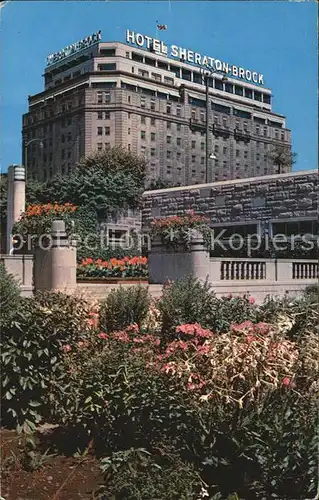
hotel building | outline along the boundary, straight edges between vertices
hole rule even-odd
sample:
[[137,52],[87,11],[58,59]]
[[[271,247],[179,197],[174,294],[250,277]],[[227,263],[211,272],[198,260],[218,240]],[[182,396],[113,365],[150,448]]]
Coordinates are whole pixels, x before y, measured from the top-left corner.
[[[23,149],[23,164],[27,163],[27,171],[34,179],[45,180],[57,174],[67,175],[82,156],[119,144],[135,153],[145,156],[148,166],[147,180],[167,180],[173,185],[189,185],[203,183],[205,178],[206,144],[206,97],[202,71],[200,67],[183,59],[163,55],[153,43],[148,49],[127,43],[99,41],[68,56],[51,58],[44,72],[44,91],[28,97],[29,110],[23,117],[23,144],[38,138]],[[208,182],[219,181],[274,174],[278,169],[269,157],[269,152],[277,146],[291,147],[290,131],[286,128],[284,116],[272,111],[272,91],[255,83],[232,77],[224,81],[221,73],[215,73],[209,80],[209,120],[208,153],[216,158],[209,158],[208,171]]]

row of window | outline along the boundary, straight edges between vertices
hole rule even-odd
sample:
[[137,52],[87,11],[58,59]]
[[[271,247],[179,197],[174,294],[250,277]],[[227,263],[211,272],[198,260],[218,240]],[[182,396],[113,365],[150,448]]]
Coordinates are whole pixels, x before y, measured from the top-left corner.
[[[144,64],[163,69],[173,72],[177,78],[200,84],[204,84],[203,77],[201,73],[197,71],[193,71],[183,68],[148,57],[132,52],[131,55],[131,59],[135,61],[144,63]],[[244,97],[268,104],[271,104],[271,95],[255,90],[244,87],[240,85],[222,81],[222,80],[213,77],[209,79],[209,86],[213,88]],[[141,76],[149,77],[149,72],[145,70],[139,70]],[[130,58],[130,52],[126,52],[126,57]],[[151,73],[152,76],[155,73]]]

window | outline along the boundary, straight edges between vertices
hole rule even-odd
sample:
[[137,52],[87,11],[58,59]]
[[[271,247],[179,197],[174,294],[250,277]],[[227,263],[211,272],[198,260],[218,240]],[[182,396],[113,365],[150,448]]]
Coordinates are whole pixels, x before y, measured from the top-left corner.
[[141,131],[141,139],[145,139],[146,137],[146,132],[145,131]]
[[156,124],[156,122],[155,118],[151,118],[151,125],[155,126],[154,125]]
[[140,106],[143,108],[145,108],[145,97],[142,97],[141,95],[140,102]]
[[194,141],[192,141],[191,145],[193,150],[194,148],[195,150],[196,144],[196,142]]
[[171,128],[171,123],[169,122],[167,122],[167,129],[170,130]]
[[105,135],[110,135],[110,127],[105,127]]
[[171,142],[171,136],[167,136],[167,144],[170,144]]
[[201,165],[205,164],[204,163],[205,158],[203,157],[201,157]]
[[267,137],[268,133],[267,127],[264,127],[264,136]]
[[110,143],[105,143],[105,149],[109,149],[110,147]]
[[176,156],[177,160],[181,160],[181,153],[179,152],[177,152]]
[[240,150],[237,149],[236,152],[236,157],[239,157],[240,155]]
[[103,119],[103,112],[102,111],[98,111],[97,114],[97,119]]
[[263,94],[263,102],[267,104],[271,104],[271,96],[268,94]]
[[153,100],[151,100],[150,107],[151,110],[155,110],[155,101]]
[[256,133],[259,134],[260,134],[260,129],[259,125],[256,125]]
[[156,63],[156,60],[152,58],[145,57],[145,64],[147,64],[151,66],[155,67]]
[[177,116],[181,116],[181,108],[182,107],[178,106],[176,108],[176,114]]
[[70,142],[72,139],[72,134],[70,131],[67,136],[67,140]]
[[233,93],[233,84],[227,83],[225,85],[225,91],[229,93]]
[[245,97],[251,99],[252,99],[252,90],[248,88],[245,88]]
[[227,147],[223,147],[223,154],[227,154]]
[[196,110],[192,110],[191,115],[192,120],[195,120],[196,118]]
[[195,163],[196,161],[196,157],[194,154],[192,157],[192,163]]
[[169,114],[171,114],[171,105],[169,104],[167,104],[166,108],[166,112]]
[[131,96],[128,96],[128,103],[131,103]]
[[262,100],[262,96],[261,92],[255,91],[254,92],[254,99],[261,102]]
[[191,81],[191,71],[184,69],[182,69],[182,79],[189,81]]
[[72,123],[72,117],[68,117],[67,123],[68,121],[68,125],[69,127]]
[[167,158],[170,159],[171,157],[171,151],[167,151]]
[[179,137],[175,140],[177,141],[177,145],[180,146],[181,144],[181,138]]
[[168,70],[168,64],[164,62],[160,61],[159,60],[157,64],[158,68],[159,68],[163,69]]
[[164,76],[164,82],[172,85],[174,83],[174,79],[166,76]]
[[63,148],[61,151],[61,158],[64,159],[65,155],[65,151]]
[[215,81],[215,88],[219,90],[223,90],[224,86],[222,81],[217,79]]
[[243,96],[244,91],[243,87],[236,85],[235,86],[235,94],[238,95]]
[[130,58],[130,52],[126,52],[126,58]]
[[97,150],[101,151],[102,149],[102,145],[103,147],[102,143],[97,143]]
[[143,116],[141,116],[141,124],[145,124],[146,122],[146,118]]
[[[115,49],[100,49],[99,54],[100,56],[109,57],[115,56]],[[128,52],[127,54],[129,54]]]
[[155,133],[151,133],[151,141],[155,141],[156,137],[156,134]]
[[181,124],[177,124],[176,127],[177,131],[181,131]]
[[155,148],[151,148],[151,156],[155,156]]
[[98,70],[101,71],[105,71],[116,70],[116,64],[114,63],[111,63],[107,64],[98,64]]
[[156,73],[151,73],[152,79],[156,80],[157,81],[161,81],[161,75]]
[[205,148],[205,143],[201,142],[201,150],[204,150]]
[[128,128],[128,135],[132,134],[131,133],[131,128]]
[[139,76],[141,76],[145,78],[148,78],[149,76],[149,72],[141,69],[139,69],[138,72]]
[[256,160],[259,161],[260,159],[260,155],[258,152],[256,155]]
[[200,115],[200,120],[203,121],[205,120],[205,116],[204,112],[201,112]]

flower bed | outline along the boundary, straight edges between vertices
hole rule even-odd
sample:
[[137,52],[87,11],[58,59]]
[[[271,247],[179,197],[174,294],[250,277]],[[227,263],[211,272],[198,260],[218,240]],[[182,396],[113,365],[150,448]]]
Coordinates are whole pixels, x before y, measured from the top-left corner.
[[132,279],[137,278],[147,278],[148,274],[147,257],[125,257],[122,259],[113,258],[108,261],[104,261],[101,259],[94,260],[91,258],[83,259],[81,263],[78,265],[77,272],[77,277],[81,279],[92,281],[109,279],[118,281],[118,278]]
[[210,231],[208,224],[210,219],[201,215],[195,214],[194,211],[190,211],[185,214],[180,216],[171,216],[153,220],[151,227],[151,235],[160,237],[164,245],[171,247],[182,246],[186,249],[189,248],[191,240],[192,232],[196,231],[202,234],[205,241],[206,241]]

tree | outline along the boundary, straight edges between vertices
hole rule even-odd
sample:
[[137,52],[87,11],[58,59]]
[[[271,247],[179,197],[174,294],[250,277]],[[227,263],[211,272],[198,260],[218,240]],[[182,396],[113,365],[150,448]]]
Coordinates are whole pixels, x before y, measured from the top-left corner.
[[292,153],[289,147],[285,146],[275,146],[268,154],[268,156],[278,168],[278,174],[286,172],[291,169],[292,165],[296,163],[297,153]]
[[165,189],[175,187],[177,187],[181,184],[172,184],[172,182],[167,180],[157,179],[158,180],[153,180],[147,188],[149,190]]
[[106,219],[108,215],[113,215],[126,209],[138,207],[144,187],[146,165],[145,160],[136,155],[119,147],[115,147],[103,151],[94,153],[81,161],[75,168],[71,175],[66,177],[57,177],[49,181],[39,189],[37,189],[37,201],[43,203],[49,202],[72,203],[79,207],[85,207],[96,212],[97,216],[100,220]]

